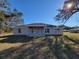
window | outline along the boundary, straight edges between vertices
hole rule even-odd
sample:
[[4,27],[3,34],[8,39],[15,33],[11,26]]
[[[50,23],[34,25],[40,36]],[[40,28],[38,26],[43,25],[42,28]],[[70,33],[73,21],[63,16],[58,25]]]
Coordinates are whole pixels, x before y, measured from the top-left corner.
[[18,32],[19,33],[21,33],[21,29],[19,27]]
[[49,33],[49,29],[45,29],[45,33]]
[[34,33],[34,30],[32,28],[31,32]]
[[34,32],[32,29],[32,34]]

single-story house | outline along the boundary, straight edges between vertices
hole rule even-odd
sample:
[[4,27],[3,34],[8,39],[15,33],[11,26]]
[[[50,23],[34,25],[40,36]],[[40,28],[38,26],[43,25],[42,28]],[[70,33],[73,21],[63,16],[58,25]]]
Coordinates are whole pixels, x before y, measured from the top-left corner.
[[34,36],[39,36],[52,35],[62,35],[63,34],[62,30],[63,29],[56,26],[47,24],[39,23],[34,23],[25,25],[16,26],[13,31],[14,35],[21,35]]

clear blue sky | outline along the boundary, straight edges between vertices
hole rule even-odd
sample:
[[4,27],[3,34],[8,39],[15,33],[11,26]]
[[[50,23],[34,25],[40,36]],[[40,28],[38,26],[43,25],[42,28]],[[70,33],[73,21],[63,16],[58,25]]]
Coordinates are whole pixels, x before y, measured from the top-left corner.
[[[57,22],[56,22],[54,18],[57,13],[58,13],[57,10],[58,9],[62,6],[63,6],[63,4],[64,0],[10,0],[10,2],[12,5],[12,7],[17,9],[22,12],[23,12],[24,16],[23,14],[24,23],[26,24],[33,23],[37,23],[35,22],[40,23],[45,23],[50,24],[57,25],[62,24]],[[78,26],[79,24],[79,13],[77,13],[72,16],[74,17],[71,17],[67,23],[64,25],[71,26]]]

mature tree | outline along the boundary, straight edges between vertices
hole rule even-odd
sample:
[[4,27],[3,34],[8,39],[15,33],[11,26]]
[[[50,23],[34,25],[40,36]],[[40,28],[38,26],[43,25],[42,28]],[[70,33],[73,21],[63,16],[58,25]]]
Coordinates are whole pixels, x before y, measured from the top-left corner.
[[5,12],[9,12],[10,10],[8,0],[0,0],[0,31],[1,33],[4,28],[4,24],[3,26],[5,19],[6,21]]
[[57,21],[61,21],[65,22],[74,14],[79,11],[79,0],[65,0],[63,8],[61,10],[57,10],[60,12],[55,16],[57,17],[55,17]]
[[12,10],[11,11],[10,4],[9,5],[8,0],[0,0],[0,32],[5,31],[10,31],[11,28],[20,24],[23,24],[21,16],[24,15],[22,13],[17,11],[16,9]]

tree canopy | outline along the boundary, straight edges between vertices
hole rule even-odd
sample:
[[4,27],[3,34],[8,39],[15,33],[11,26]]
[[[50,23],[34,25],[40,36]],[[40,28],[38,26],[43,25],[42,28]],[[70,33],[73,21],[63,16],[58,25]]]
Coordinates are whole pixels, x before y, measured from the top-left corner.
[[[17,11],[18,10],[13,9],[15,10],[11,10],[10,5],[11,5],[8,0],[0,0],[0,32],[10,30],[8,29],[13,27],[11,25],[15,26],[16,24],[16,23],[19,23],[20,18],[19,20],[16,18],[23,16],[22,15],[22,13]],[[15,20],[18,22],[14,22]],[[20,14],[21,16],[19,16]],[[15,23],[14,25],[13,23],[14,23]],[[17,17],[17,16],[18,16],[19,17]],[[13,21],[13,20],[14,20],[14,21]]]
[[61,21],[65,22],[74,14],[79,11],[79,0],[65,0],[64,5],[62,9],[58,10],[59,12],[55,17],[55,18],[57,21]]

